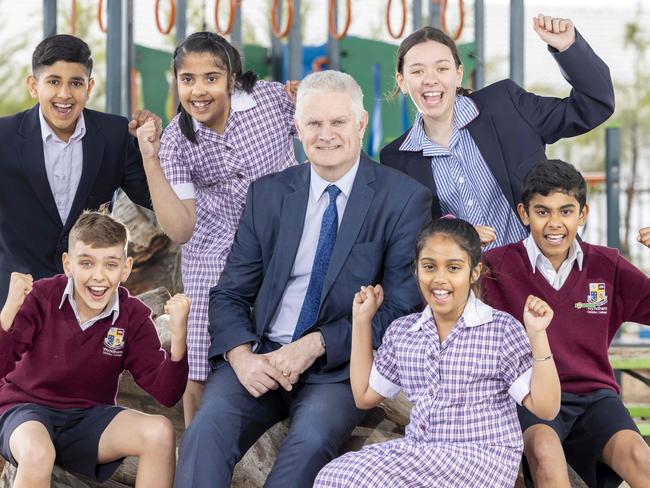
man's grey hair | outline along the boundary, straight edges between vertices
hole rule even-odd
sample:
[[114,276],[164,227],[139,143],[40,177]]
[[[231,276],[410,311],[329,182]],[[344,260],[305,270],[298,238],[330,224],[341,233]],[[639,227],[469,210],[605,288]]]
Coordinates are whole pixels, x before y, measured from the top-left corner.
[[360,121],[364,113],[363,100],[363,93],[358,83],[349,75],[340,71],[330,70],[326,70],[310,74],[301,81],[298,89],[296,101],[295,119],[299,122],[301,119],[304,99],[308,94],[312,94],[318,92],[338,92],[349,93],[351,100],[352,110],[356,118],[356,122]]

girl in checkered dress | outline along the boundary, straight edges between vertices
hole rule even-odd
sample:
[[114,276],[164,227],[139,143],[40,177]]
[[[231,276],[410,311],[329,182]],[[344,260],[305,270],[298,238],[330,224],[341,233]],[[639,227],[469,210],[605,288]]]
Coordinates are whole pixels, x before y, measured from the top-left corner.
[[156,215],[165,232],[176,242],[183,243],[182,268],[184,291],[192,300],[188,329],[189,382],[184,398],[185,422],[189,423],[200,401],[202,384],[209,372],[207,353],[210,343],[208,328],[209,289],[217,284],[233,241],[250,183],[264,175],[282,170],[296,162],[293,150],[294,120],[294,103],[283,85],[259,80],[253,72],[243,72],[240,54],[225,39],[211,32],[197,32],[185,39],[173,53],[173,66],[180,104],[179,112],[166,129],[160,142],[154,126],[150,124],[140,132],[139,141]]
[[371,322],[383,299],[383,291],[380,285],[363,287],[354,297],[350,380],[357,407],[369,410],[403,389],[413,406],[404,438],[365,447],[361,451],[349,453],[331,462],[319,474],[314,487],[510,487],[515,483],[523,447],[514,401],[545,418],[554,418],[560,405],[560,385],[545,331],[554,313],[546,303],[531,295],[526,302],[524,316],[526,330],[510,315],[493,309],[476,298],[475,290],[481,271],[480,236],[470,224],[460,219],[443,218],[429,224],[418,237],[416,271],[421,291],[428,305],[423,312],[398,319],[391,324],[373,360]]

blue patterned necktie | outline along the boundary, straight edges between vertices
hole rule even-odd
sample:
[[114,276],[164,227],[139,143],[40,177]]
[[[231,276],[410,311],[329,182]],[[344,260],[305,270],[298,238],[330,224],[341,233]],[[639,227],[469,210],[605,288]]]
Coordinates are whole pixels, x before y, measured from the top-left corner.
[[329,195],[329,204],[323,215],[317,248],[313,263],[308,287],[293,336],[292,341],[299,339],[304,331],[310,328],[315,322],[319,308],[321,295],[326,274],[336,239],[338,226],[338,216],[336,204],[336,199],[341,191],[336,185],[330,185],[325,189]]

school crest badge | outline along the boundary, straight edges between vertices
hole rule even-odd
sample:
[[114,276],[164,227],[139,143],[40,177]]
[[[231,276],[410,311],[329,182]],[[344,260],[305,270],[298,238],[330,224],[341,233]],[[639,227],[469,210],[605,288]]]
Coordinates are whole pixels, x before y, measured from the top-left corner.
[[104,340],[103,345],[103,353],[107,355],[116,356],[122,356],[125,343],[124,337],[125,333],[124,329],[115,327],[111,327],[108,332]]
[[578,302],[574,304],[575,308],[580,309],[587,309],[587,313],[596,314],[607,314],[607,309],[608,297],[606,291],[606,283],[589,283],[589,289],[586,302]]

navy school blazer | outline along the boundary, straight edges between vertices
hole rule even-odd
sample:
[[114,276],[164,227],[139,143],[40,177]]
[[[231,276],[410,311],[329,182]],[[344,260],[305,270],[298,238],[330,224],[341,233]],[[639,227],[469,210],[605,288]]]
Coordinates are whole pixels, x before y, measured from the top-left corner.
[[[479,114],[467,127],[473,139],[509,203],[515,211],[520,198],[523,179],[534,164],[547,159],[545,151],[546,144],[551,144],[562,138],[575,136],[589,131],[608,119],[614,111],[614,90],[608,67],[594,52],[581,35],[576,31],[576,42],[564,52],[559,52],[549,46],[549,50],[558,64],[564,77],[572,87],[569,97],[563,99],[536,95],[526,91],[509,79],[503,80],[469,94],[477,106]],[[423,156],[422,151],[403,151],[399,149],[411,129],[383,148],[380,153],[381,163],[402,171],[428,187],[433,192],[432,215],[435,219],[442,214],[431,167],[431,158]]]
[[[378,348],[387,327],[394,319],[421,309],[422,300],[411,267],[414,259],[416,234],[428,219],[431,202],[430,190],[403,174],[377,164],[362,153],[355,179],[340,226],[321,296],[321,304],[316,321],[306,333],[319,329],[326,343],[326,354],[301,376],[301,381],[313,383],[329,383],[348,379],[351,345],[351,314],[353,297],[362,285],[381,283],[385,291],[385,300],[373,321],[373,345]],[[246,204],[234,242],[218,284],[211,289],[209,311],[211,343],[208,356],[213,366],[224,359],[222,354],[243,343],[259,344],[267,331],[288,282],[300,242],[310,189],[310,164],[301,164],[255,181],[249,187]]]
[[128,120],[123,117],[87,109],[83,110],[86,132],[82,140],[83,162],[81,179],[66,223],[62,224],[48,181],[45,167],[38,104],[31,109],[11,116],[0,118],[0,151],[0,305],[5,301],[11,272],[31,273],[36,280],[63,272],[60,255],[67,250],[69,230],[84,209],[97,209],[104,205],[111,205],[115,190],[122,188],[134,203],[151,208],[150,197],[140,153],[134,139],[127,131]]

